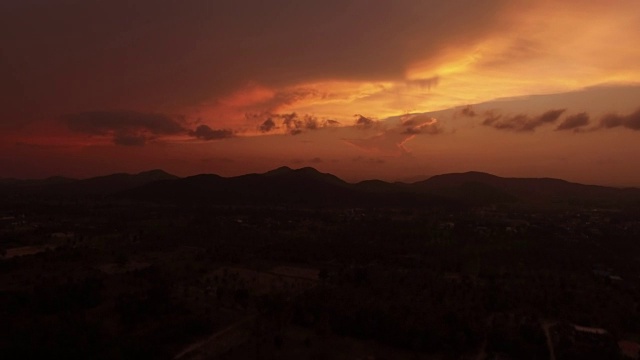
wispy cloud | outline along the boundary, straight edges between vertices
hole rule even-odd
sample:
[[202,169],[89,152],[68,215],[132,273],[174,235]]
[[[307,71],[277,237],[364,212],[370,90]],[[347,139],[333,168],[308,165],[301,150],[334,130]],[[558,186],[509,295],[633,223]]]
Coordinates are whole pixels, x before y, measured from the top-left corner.
[[402,127],[404,127],[403,134],[413,135],[420,134],[436,135],[443,131],[437,119],[431,117],[424,114],[418,114],[416,115],[406,115],[402,117]]
[[556,129],[558,131],[572,130],[576,132],[580,131],[580,129],[588,125],[589,125],[590,119],[589,115],[584,112],[568,116],[565,119]]
[[373,128],[377,129],[377,134],[366,138],[356,139],[342,139],[347,143],[365,151],[378,154],[393,156],[411,153],[405,146],[406,143],[421,134],[430,135],[442,134],[443,130],[438,121],[438,120],[425,114],[409,114],[401,117],[399,124],[389,127],[383,127],[382,123],[359,115],[355,125],[356,128],[363,128],[368,129]]
[[627,128],[633,130],[640,130],[640,108],[634,112],[628,115],[608,114],[603,117],[600,122],[600,128],[609,128],[622,127]]
[[484,115],[485,117],[481,125],[492,127],[499,130],[505,130],[519,132],[532,132],[538,127],[556,122],[565,111],[565,109],[555,109],[553,110],[549,110],[538,116],[534,117],[524,114],[512,115],[503,115],[493,111],[487,111]]

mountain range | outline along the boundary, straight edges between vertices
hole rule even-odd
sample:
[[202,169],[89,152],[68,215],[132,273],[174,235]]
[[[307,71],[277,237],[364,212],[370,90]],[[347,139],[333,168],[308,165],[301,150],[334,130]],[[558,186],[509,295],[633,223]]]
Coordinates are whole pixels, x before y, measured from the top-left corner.
[[552,178],[506,178],[480,172],[452,173],[434,176],[425,180],[412,183],[392,183],[379,180],[368,180],[356,183],[349,183],[329,173],[323,173],[311,167],[296,169],[281,167],[261,174],[249,174],[233,177],[223,177],[213,174],[204,174],[181,178],[160,170],[155,170],[134,174],[121,173],[80,180],[60,177],[36,180],[0,179],[0,196],[12,198],[21,197],[104,197],[140,201],[179,203],[204,203],[224,205],[289,205],[312,206],[419,206],[428,205],[439,206],[484,205],[507,203],[545,203],[600,204],[640,203],[640,189],[632,188],[624,189],[574,183]]

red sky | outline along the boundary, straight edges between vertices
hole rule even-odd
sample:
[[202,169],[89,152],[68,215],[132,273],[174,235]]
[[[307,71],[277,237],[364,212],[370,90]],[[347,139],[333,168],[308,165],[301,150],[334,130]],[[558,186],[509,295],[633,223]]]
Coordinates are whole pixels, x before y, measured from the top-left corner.
[[283,165],[294,167],[311,166],[352,181],[368,178],[411,180],[441,173],[477,170],[504,176],[558,177],[579,182],[640,187],[640,3],[636,0],[490,1],[382,0],[267,1],[143,0],[134,1],[4,0],[0,8],[0,177],[90,176],[161,168],[178,175],[205,173],[232,175],[265,171]]

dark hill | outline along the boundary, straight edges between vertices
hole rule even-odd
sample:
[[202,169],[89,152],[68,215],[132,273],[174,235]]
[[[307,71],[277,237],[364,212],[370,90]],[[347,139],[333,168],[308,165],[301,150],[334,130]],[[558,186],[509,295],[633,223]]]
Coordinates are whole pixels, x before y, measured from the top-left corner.
[[177,179],[177,177],[161,170],[152,170],[135,174],[120,173],[96,177],[80,180],[61,177],[51,177],[46,179],[32,180],[15,180],[8,182],[0,182],[0,193],[11,196],[25,197],[38,196],[68,197],[81,196],[108,195],[137,187],[157,181]]
[[404,184],[392,184],[379,181],[374,181],[356,184],[350,184],[331,174],[320,172],[310,167],[298,169],[282,167],[262,174],[251,174],[226,178],[213,175],[200,175],[172,181],[155,182],[123,192],[119,195],[127,198],[148,201],[165,201],[187,203],[204,203],[223,205],[279,205],[340,207],[345,206],[392,206],[396,207],[415,206],[448,206],[456,202],[428,194],[417,194]]
[[620,189],[572,183],[563,180],[546,178],[505,178],[481,172],[456,173],[435,176],[429,179],[411,184],[385,182],[380,180],[367,180],[352,185],[331,174],[323,173],[311,168],[292,169],[288,167],[282,167],[262,174],[250,174],[227,178],[214,175],[201,175],[170,181],[153,182],[121,193],[122,197],[150,201],[165,201],[189,203],[206,202],[212,204],[247,205],[353,206],[385,206],[402,207],[425,206],[472,206],[507,203],[526,203],[613,204],[630,199],[640,199],[640,189]]
[[491,174],[480,172],[470,171],[472,172],[458,173],[453,173],[437,175],[425,180],[414,183],[412,185],[428,189],[439,189],[447,187],[452,187],[459,186],[465,183],[475,182],[476,183],[483,183],[489,185],[496,185],[502,183],[503,178]]
[[5,178],[0,178],[0,186],[15,186],[24,187],[41,186],[71,183],[79,180],[60,176],[53,176],[48,178],[40,179],[27,179]]
[[123,192],[121,196],[135,199],[146,200],[191,202],[198,201],[208,202],[214,204],[239,204],[243,205],[272,204],[327,205],[360,200],[367,195],[354,189],[353,186],[330,174],[321,173],[312,168],[292,169],[284,167],[261,174],[250,174],[226,178],[215,175],[199,175],[172,181],[156,182]]
[[332,174],[328,173],[322,173],[311,167],[306,167],[298,169],[292,169],[286,166],[261,174],[265,177],[276,179],[287,182],[288,181],[306,181],[320,183],[329,183],[343,186],[349,184]]
[[80,180],[73,183],[62,185],[52,189],[53,190],[74,195],[95,195],[110,194],[141,186],[153,182],[165,180],[173,180],[179,178],[160,170],[153,170],[134,174],[120,173]]
[[554,202],[588,203],[603,202],[615,202],[625,200],[628,196],[640,198],[640,189],[629,189],[625,190],[601,186],[579,184],[552,178],[505,178],[481,172],[468,172],[439,175],[423,181],[414,183],[412,187],[419,191],[440,194],[457,197],[467,197],[481,199],[485,202],[499,202],[520,201],[537,203]]
[[356,183],[355,186],[363,191],[375,193],[391,193],[400,191],[402,188],[396,184],[391,183],[380,180],[373,179],[371,180],[366,180]]
[[456,173],[440,175],[411,184],[386,182],[379,180],[368,180],[354,184],[348,183],[333,175],[308,167],[297,169],[282,167],[262,174],[249,174],[233,177],[223,177],[212,174],[203,174],[180,179],[159,169],[133,174],[121,173],[79,180],[57,177],[40,180],[3,179],[0,183],[0,195],[12,197],[37,197],[50,196],[60,198],[84,196],[114,196],[121,199],[189,204],[200,203],[223,205],[246,205],[351,206],[411,207],[416,206],[473,206],[506,203],[543,204],[561,203],[583,205],[610,205],[640,202],[640,189],[621,189],[573,183],[558,179],[544,178],[505,178],[481,172]]

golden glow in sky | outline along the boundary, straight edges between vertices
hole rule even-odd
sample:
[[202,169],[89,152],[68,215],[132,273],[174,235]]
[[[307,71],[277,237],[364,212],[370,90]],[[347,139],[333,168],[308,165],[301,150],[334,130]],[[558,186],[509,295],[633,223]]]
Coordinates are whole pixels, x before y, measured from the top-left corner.
[[0,4],[1,77],[0,136],[0,176],[24,177],[56,175],[87,176],[117,171],[142,171],[154,166],[183,175],[206,172],[230,175],[266,170],[279,166],[313,166],[351,180],[373,177],[395,180],[453,171],[481,170],[508,176],[552,176],[585,182],[640,186],[640,166],[630,166],[640,149],[640,121],[636,112],[640,107],[640,1],[609,1],[429,1],[425,0],[381,1],[198,1],[86,2],[81,6],[66,0],[30,4],[15,0]]

